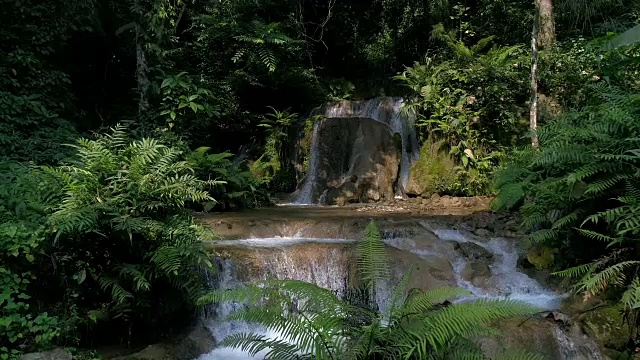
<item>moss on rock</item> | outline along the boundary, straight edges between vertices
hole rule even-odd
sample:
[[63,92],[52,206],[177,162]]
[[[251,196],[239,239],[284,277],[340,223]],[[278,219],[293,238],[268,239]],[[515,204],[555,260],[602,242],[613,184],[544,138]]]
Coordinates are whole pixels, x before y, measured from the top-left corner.
[[534,266],[538,270],[543,270],[549,268],[553,264],[554,260],[554,253],[553,249],[548,247],[543,246],[531,247],[527,252],[527,258],[528,262]]
[[605,348],[621,351],[625,350],[629,338],[631,333],[630,328],[623,318],[623,309],[621,305],[610,305],[608,306],[598,307],[583,314],[581,319],[586,331],[592,336]]
[[455,164],[453,160],[445,151],[442,151],[442,142],[434,142],[428,141],[422,147],[420,157],[418,161],[411,167],[406,192],[411,195],[421,195],[437,193],[441,193],[447,190],[456,180]]

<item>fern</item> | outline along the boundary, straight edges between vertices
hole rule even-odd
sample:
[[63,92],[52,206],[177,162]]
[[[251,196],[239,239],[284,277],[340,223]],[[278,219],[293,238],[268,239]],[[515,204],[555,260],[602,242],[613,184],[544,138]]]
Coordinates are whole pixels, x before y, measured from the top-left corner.
[[384,242],[382,240],[380,234],[374,221],[372,219],[365,230],[364,238],[357,244],[357,259],[359,272],[366,287],[373,290],[377,282],[388,278],[390,271],[388,257],[386,254]]
[[[57,179],[62,185],[63,194],[48,219],[48,225],[55,230],[54,245],[70,254],[60,265],[65,271],[74,273],[76,264],[82,264],[81,272],[92,274],[75,278],[84,286],[73,290],[91,300],[86,311],[100,309],[102,313],[111,315],[110,321],[119,322],[148,321],[151,309],[161,317],[186,304],[193,306],[206,285],[202,270],[211,268],[211,262],[202,242],[210,237],[210,232],[194,222],[187,207],[191,204],[214,200],[205,189],[218,182],[198,180],[191,165],[182,160],[182,152],[155,139],[130,139],[126,125],[121,124],[92,140],[80,139],[75,146],[77,157],[69,165],[43,169],[47,174]],[[154,291],[163,291],[178,303],[156,299],[150,295]],[[89,294],[88,290],[94,281],[103,294]]]
[[625,289],[633,283],[638,268],[637,255],[626,246],[637,241],[636,237],[640,232],[640,192],[637,187],[640,162],[636,151],[640,132],[638,124],[640,109],[636,94],[603,83],[588,87],[592,95],[591,104],[582,109],[564,114],[539,129],[542,147],[540,151],[525,151],[526,155],[515,159],[503,171],[496,183],[499,188],[496,206],[505,209],[520,205],[524,225],[530,232],[527,238],[532,245],[542,243],[579,254],[581,248],[593,248],[597,256],[589,255],[582,264],[570,263],[568,269],[556,272],[556,275],[577,278],[576,290],[590,297],[610,289]]

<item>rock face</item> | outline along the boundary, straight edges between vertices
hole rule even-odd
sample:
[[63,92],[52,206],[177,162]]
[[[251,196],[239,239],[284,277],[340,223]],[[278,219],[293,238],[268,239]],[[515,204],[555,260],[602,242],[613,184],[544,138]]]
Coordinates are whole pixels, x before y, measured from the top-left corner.
[[357,119],[327,119],[322,122],[319,133],[320,142],[317,156],[321,165],[315,179],[316,187],[315,196],[321,203],[343,205],[350,202],[367,202],[393,199],[394,191],[393,186],[398,176],[401,158],[400,152],[393,140],[388,128],[385,124],[369,119]]
[[298,191],[294,202],[300,204],[337,204],[342,205],[355,202],[374,202],[393,199],[395,195],[402,195],[408,179],[409,169],[418,156],[419,148],[415,132],[414,117],[401,112],[404,101],[400,98],[380,97],[364,101],[345,101],[328,104],[313,110],[312,114],[320,116],[314,123],[308,157],[298,155],[298,158],[308,158],[306,177]]

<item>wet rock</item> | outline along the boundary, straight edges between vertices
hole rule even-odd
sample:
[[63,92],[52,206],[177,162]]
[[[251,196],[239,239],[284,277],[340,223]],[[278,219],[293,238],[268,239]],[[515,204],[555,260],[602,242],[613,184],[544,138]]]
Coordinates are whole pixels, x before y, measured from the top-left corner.
[[484,263],[476,261],[471,262],[467,263],[461,273],[462,278],[467,281],[478,287],[485,288],[491,288],[493,280],[492,281],[491,274],[492,276],[489,266]]
[[[346,182],[338,188],[332,188],[328,190],[325,200],[327,204],[335,204],[340,206],[344,206],[348,203],[359,200],[358,189],[355,183],[351,182]],[[373,197],[376,197],[374,193]]]
[[455,286],[455,276],[452,265],[447,259],[440,257],[427,255],[419,256],[410,252],[394,248],[390,248],[388,251],[391,261],[395,270],[392,284],[395,284],[402,276],[407,271],[411,268],[412,272],[409,283],[409,288],[416,288],[425,291],[432,290],[444,286]]
[[520,254],[517,261],[517,265],[520,269],[524,270],[529,269],[534,269],[535,267],[534,265],[530,263],[528,259],[526,254]]
[[400,164],[401,154],[395,143],[386,123],[375,119],[353,117],[348,119],[336,118],[327,118],[320,123],[318,132],[319,140],[317,155],[322,168],[316,169],[314,181],[316,185],[316,193],[311,200],[316,202],[325,189],[329,189],[324,200],[325,204],[345,204],[349,202],[364,202],[392,200],[394,196],[394,184],[398,176]]
[[20,360],[72,360],[72,355],[60,348],[58,348],[51,350],[42,352],[25,354],[20,357]]
[[489,237],[491,234],[492,233],[488,230],[484,228],[478,228],[473,231],[473,233],[476,235],[480,237],[485,238]]
[[565,326],[571,326],[572,322],[571,318],[568,315],[558,311],[550,311],[552,312],[548,312],[545,316],[543,313],[543,317],[550,319],[552,319],[555,321],[560,323]]
[[462,243],[456,243],[453,248],[460,253],[464,257],[470,260],[480,260],[488,264],[492,264],[494,261],[494,255],[486,249],[479,245],[471,242],[466,242]]
[[112,359],[113,360],[191,360],[196,358],[205,353],[212,351],[216,344],[215,340],[209,331],[203,324],[199,324],[190,332],[186,335],[157,344],[153,344],[136,353],[129,355]]
[[567,360],[560,356],[560,350],[555,331],[556,324],[544,319],[526,319],[515,318],[498,321],[494,327],[500,329],[500,336],[492,337],[482,337],[479,341],[482,351],[491,358],[496,358],[496,354],[505,349],[519,349],[540,354],[544,359],[555,360]]
[[554,249],[544,246],[536,246],[528,249],[526,253],[527,258],[528,262],[535,266],[536,270],[541,270],[549,268],[552,264],[554,260]]

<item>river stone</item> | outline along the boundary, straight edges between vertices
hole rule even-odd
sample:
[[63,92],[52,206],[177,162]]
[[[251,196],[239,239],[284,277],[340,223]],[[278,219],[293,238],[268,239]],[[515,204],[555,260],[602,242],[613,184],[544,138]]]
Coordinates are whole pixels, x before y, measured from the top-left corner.
[[72,355],[60,348],[58,348],[51,350],[42,352],[25,354],[20,357],[20,360],[72,360]]
[[478,228],[473,231],[473,233],[476,235],[480,237],[485,238],[489,237],[491,234],[492,233],[488,230],[484,228]]
[[472,261],[467,263],[461,273],[461,277],[465,280],[469,282],[478,287],[486,289],[493,287],[491,275],[491,271],[488,265],[484,263],[476,261]]
[[493,254],[486,249],[479,245],[471,242],[465,242],[461,243],[456,243],[453,248],[460,253],[464,257],[470,260],[479,260],[483,261],[487,264],[492,264],[495,260]]
[[410,252],[401,250],[394,248],[389,248],[387,251],[394,269],[396,270],[394,274],[394,283],[398,281],[406,271],[411,268],[412,272],[409,283],[409,288],[416,288],[425,291],[436,289],[443,286],[455,286],[455,276],[452,265],[447,259],[436,256],[419,256]]
[[495,358],[497,353],[505,349],[519,349],[540,354],[544,359],[555,360],[567,360],[560,357],[560,353],[557,339],[555,333],[555,324],[545,319],[529,318],[530,319],[513,318],[498,321],[494,327],[500,330],[500,336],[479,338],[479,342],[484,353],[491,358]]

